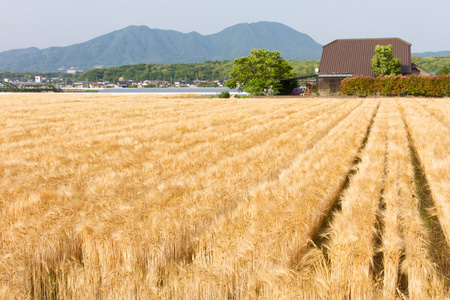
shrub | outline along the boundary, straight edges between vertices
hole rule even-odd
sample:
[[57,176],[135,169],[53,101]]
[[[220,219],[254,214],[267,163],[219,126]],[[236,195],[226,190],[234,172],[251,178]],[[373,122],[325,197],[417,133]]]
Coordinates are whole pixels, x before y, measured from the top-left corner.
[[433,96],[438,97],[448,95],[450,95],[450,76],[445,75],[429,77],[421,76],[405,76],[400,75],[396,76],[383,76],[375,77],[355,76],[344,79],[341,83],[341,92],[346,95],[376,95],[387,96],[410,95]]
[[218,98],[230,98],[230,93],[227,91],[222,91],[222,92],[218,94]]

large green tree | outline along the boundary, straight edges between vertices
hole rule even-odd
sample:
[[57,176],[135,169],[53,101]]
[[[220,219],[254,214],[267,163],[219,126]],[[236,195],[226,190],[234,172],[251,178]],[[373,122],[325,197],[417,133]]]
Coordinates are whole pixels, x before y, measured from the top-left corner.
[[401,61],[393,56],[392,51],[392,45],[385,45],[387,46],[379,45],[375,45],[375,54],[372,59],[371,64],[373,73],[377,76],[382,75],[397,75],[401,73]]
[[291,65],[281,57],[279,52],[275,51],[271,51],[264,49],[253,49],[249,56],[238,58],[234,60],[232,72],[230,74],[230,78],[225,85],[230,88],[237,88],[241,91],[245,90],[248,93],[257,95],[270,94],[279,94],[282,88],[283,88],[279,80],[285,78],[295,77],[294,76]]

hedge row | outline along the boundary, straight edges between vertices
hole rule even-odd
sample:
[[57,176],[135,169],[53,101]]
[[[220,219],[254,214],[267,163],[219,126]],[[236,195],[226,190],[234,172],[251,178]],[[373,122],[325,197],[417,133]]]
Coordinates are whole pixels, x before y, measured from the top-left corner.
[[390,76],[368,77],[360,76],[348,77],[341,82],[341,93],[348,95],[376,95],[387,96],[410,95],[433,96],[437,97],[450,95],[450,75],[432,76],[427,77],[423,76],[405,76],[399,75],[397,76]]

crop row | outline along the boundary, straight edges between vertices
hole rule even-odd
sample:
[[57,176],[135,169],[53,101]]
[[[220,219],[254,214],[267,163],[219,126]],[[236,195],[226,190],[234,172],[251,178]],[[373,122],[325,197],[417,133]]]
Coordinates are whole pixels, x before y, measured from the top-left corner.
[[[421,197],[417,191],[412,155],[410,150],[407,131],[400,112],[396,103],[382,102],[375,120],[367,143],[361,155],[361,160],[356,166],[356,172],[350,179],[348,187],[342,193],[340,205],[333,217],[329,228],[325,233],[328,241],[322,252],[312,251],[320,271],[315,274],[316,278],[322,278],[326,283],[316,289],[316,295],[325,298],[333,298],[340,299],[350,297],[371,299],[381,297],[392,299],[408,296],[414,299],[433,298],[442,298],[449,294],[444,285],[448,271],[445,267],[445,260],[439,261],[432,257],[432,248],[438,245],[431,245],[431,230],[440,230],[431,227],[426,219]],[[319,265],[325,259],[327,263]]]
[[[430,187],[433,198],[435,202],[436,213],[442,225],[443,230],[448,243],[450,244],[450,220],[448,217],[450,214],[450,197],[449,180],[448,176],[450,173],[450,158],[448,154],[448,149],[450,149],[450,141],[448,138],[450,135],[450,130],[448,123],[444,123],[434,116],[428,111],[415,103],[407,105],[403,101],[401,105],[404,111],[405,121],[411,133],[411,138],[416,150],[425,173],[425,176]],[[429,105],[431,111],[434,105]],[[428,108],[427,103],[424,108]]]

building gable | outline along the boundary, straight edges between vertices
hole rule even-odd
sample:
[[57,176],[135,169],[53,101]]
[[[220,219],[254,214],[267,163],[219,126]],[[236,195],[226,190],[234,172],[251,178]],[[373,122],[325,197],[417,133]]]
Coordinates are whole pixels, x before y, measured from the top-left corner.
[[400,59],[402,65],[401,70],[403,74],[411,74],[411,44],[399,38],[379,38],[375,39],[338,39],[324,46],[318,74],[347,74],[369,76],[373,76],[371,65],[371,60],[375,53],[375,45],[387,45],[391,44],[393,48],[393,56]]

